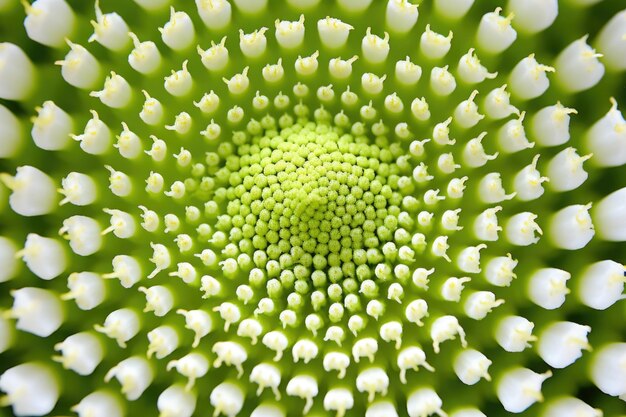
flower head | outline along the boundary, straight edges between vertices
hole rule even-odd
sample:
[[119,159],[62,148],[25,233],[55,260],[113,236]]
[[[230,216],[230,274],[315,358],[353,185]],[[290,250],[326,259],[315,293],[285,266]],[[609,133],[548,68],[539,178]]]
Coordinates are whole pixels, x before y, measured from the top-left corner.
[[23,8],[0,0],[1,21],[24,20],[23,27],[0,31],[0,289],[0,389],[6,394],[0,401],[15,416],[77,413],[80,417],[136,415],[187,417],[193,415],[273,417],[301,415],[474,417],[507,413],[548,416],[595,416],[616,414],[626,398],[626,345],[623,320],[624,279],[626,123],[621,112],[626,66],[626,14],[615,2],[592,0],[427,1],[315,0],[96,1],[93,5],[69,0],[23,1]]

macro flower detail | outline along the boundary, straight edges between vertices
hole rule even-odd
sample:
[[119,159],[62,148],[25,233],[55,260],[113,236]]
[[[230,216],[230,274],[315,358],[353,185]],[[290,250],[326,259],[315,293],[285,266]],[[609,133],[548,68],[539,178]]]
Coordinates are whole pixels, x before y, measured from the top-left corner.
[[278,0],[136,0],[132,1],[0,0],[0,382],[2,415],[156,416],[253,416],[479,417],[515,414],[547,417],[624,415],[626,396],[625,255],[626,229],[626,122],[620,109],[626,100],[626,13],[617,2],[597,0],[423,0]]

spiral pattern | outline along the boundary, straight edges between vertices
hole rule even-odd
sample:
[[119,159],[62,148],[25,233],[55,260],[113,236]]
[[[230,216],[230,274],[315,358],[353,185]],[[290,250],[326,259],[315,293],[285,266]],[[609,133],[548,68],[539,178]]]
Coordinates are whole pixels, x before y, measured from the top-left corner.
[[626,397],[626,353],[623,294],[624,282],[626,123],[617,105],[625,98],[626,15],[615,2],[591,0],[428,1],[314,0],[198,0],[194,3],[165,0],[101,1],[38,0],[21,8],[0,0],[0,22],[8,28],[25,17],[23,29],[0,34],[0,168],[0,207],[0,289],[1,401],[13,415],[75,414],[89,416],[155,415],[177,417],[196,415],[273,417],[299,415],[472,417],[516,413],[531,416],[619,416]]

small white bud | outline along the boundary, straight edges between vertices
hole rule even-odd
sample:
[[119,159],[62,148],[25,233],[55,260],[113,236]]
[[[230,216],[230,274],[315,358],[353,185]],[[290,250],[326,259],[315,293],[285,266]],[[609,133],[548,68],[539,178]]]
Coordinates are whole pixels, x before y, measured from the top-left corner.
[[[305,340],[300,340],[293,345],[292,352],[293,360],[296,364],[302,358],[305,364],[306,364],[317,357],[319,350],[316,344],[309,340],[303,339]],[[324,340],[327,340],[326,336]]]
[[82,150],[89,154],[98,155],[106,153],[109,149],[112,139],[112,134],[108,126],[104,122],[100,120],[98,113],[94,110],[90,110],[92,117],[86,124],[84,129],[84,133],[79,135],[70,135],[73,139],[80,142],[80,146]]
[[[527,100],[539,97],[549,88],[550,83],[546,73],[555,71],[554,68],[544,65],[539,64],[535,58],[533,53],[530,56],[521,60],[512,70],[509,79],[509,83],[511,91],[519,100]],[[533,4],[539,1],[543,2],[543,0],[532,0]],[[550,0],[545,3],[552,2]]]
[[440,352],[440,344],[445,341],[450,340],[455,340],[457,335],[459,335],[462,347],[467,347],[467,343],[465,339],[465,333],[463,329],[460,325],[457,318],[451,315],[447,315],[438,318],[431,324],[430,335],[433,342],[433,348],[436,354]]
[[218,44],[217,44],[211,40],[211,47],[204,51],[198,44],[197,51],[201,58],[202,63],[209,71],[216,72],[222,71],[228,63],[229,59],[229,54],[228,49],[225,47],[226,37],[225,35]]
[[420,327],[425,324],[421,321],[423,318],[428,316],[428,306],[425,300],[421,299],[417,299],[410,302],[407,306],[405,310],[405,316],[408,321],[414,323]]
[[95,0],[95,9],[96,21],[91,20],[91,24],[94,28],[94,32],[88,42],[96,41],[106,48],[114,52],[119,52],[126,48],[129,41],[128,34],[130,30],[123,18],[118,14],[114,12],[103,14],[99,6],[99,0]]
[[479,382],[481,378],[483,378],[488,381],[492,381],[487,369],[493,363],[482,353],[473,349],[467,349],[458,354],[454,360],[453,365],[454,371],[460,381],[467,385],[474,385]]
[[398,417],[398,414],[394,404],[388,401],[378,401],[368,407],[365,413],[365,417]]
[[422,73],[422,68],[418,65],[411,62],[410,57],[407,56],[405,60],[400,60],[396,62],[395,69],[395,76],[397,80],[403,84],[408,85],[413,85],[417,83],[421,77]]
[[461,294],[464,288],[464,284],[470,282],[472,278],[466,277],[459,278],[455,277],[450,277],[442,284],[441,289],[441,295],[444,300],[454,302],[459,302],[461,298]]
[[56,61],[54,65],[60,65],[63,79],[69,84],[75,87],[83,89],[90,89],[94,87],[100,79],[101,71],[101,67],[97,59],[84,47],[66,40],[67,44],[70,46],[70,50],[65,56],[63,60]]
[[390,321],[382,325],[379,332],[381,339],[386,342],[395,342],[395,348],[398,349],[401,347],[402,342],[402,338],[403,328],[401,323],[397,321]]
[[353,409],[354,403],[354,398],[351,391],[347,389],[343,388],[334,388],[328,390],[324,398],[323,404],[326,411],[336,411],[335,417],[344,417],[347,410]]
[[263,27],[248,34],[244,33],[240,28],[239,33],[239,46],[244,56],[254,59],[262,56],[265,52],[267,45],[267,39],[265,34],[268,29],[269,28]]
[[501,173],[493,172],[486,175],[480,180],[479,185],[478,194],[481,201],[488,204],[492,204],[499,203],[506,200],[510,200],[515,197],[516,193],[507,194],[502,185]]
[[626,394],[626,368],[624,364],[626,361],[626,343],[611,343],[600,348],[595,354],[592,360],[590,368],[591,379],[598,388],[606,394],[613,396],[620,396],[622,399]]
[[595,41],[598,49],[604,56],[603,61],[609,70],[616,71],[623,71],[626,67],[626,25],[623,24],[626,20],[626,11],[622,10],[615,15],[612,19],[607,22],[600,32]]
[[416,98],[412,101],[411,106],[411,112],[416,119],[420,121],[425,121],[430,118],[431,114],[429,110],[429,106],[424,97],[420,98]]
[[262,326],[258,320],[249,318],[241,321],[239,324],[237,331],[237,335],[243,337],[247,337],[251,339],[251,344],[254,345],[258,342],[258,337],[262,334],[263,330]]
[[6,237],[0,236],[0,265],[4,265],[0,271],[0,283],[10,280],[16,277],[18,271],[20,266],[17,258],[18,248],[14,242]]
[[556,78],[562,88],[569,92],[579,92],[589,89],[598,84],[604,75],[605,71],[604,65],[599,60],[602,54],[597,54],[593,48],[587,44],[588,34],[584,37],[571,43],[558,55],[555,62]]
[[607,114],[593,125],[586,134],[586,139],[587,149],[594,154],[592,161],[595,165],[602,167],[620,166],[626,164],[626,121],[618,108],[618,104],[614,98],[611,98],[612,107]]
[[448,53],[451,48],[451,43],[453,36],[452,30],[447,37],[435,32],[430,29],[430,24],[427,24],[425,30],[420,38],[420,49],[423,55],[432,60],[437,60],[443,58]]
[[25,217],[37,216],[50,213],[56,208],[57,202],[57,195],[55,183],[47,174],[37,168],[27,165],[17,167],[15,177],[5,173],[0,173],[0,181],[12,191],[9,197],[9,204],[12,210],[18,214]]
[[242,94],[249,88],[250,81],[247,75],[248,73],[249,67],[245,67],[241,73],[235,75],[229,79],[223,78],[223,80],[227,85],[228,89],[231,94],[238,95]]
[[485,116],[479,113],[478,108],[474,101],[475,98],[478,93],[478,90],[474,90],[468,99],[463,101],[455,108],[454,115],[454,120],[456,124],[460,127],[465,129],[470,128],[478,124]]
[[324,356],[323,361],[323,367],[326,372],[338,371],[338,378],[343,379],[350,364],[350,357],[344,353],[338,352],[329,352]]
[[176,367],[177,372],[184,376],[188,379],[185,389],[189,391],[194,386],[196,379],[203,377],[209,371],[209,362],[203,354],[196,352],[192,352],[176,360],[168,361],[167,368],[168,371]]
[[566,296],[571,291],[566,287],[567,282],[571,277],[571,273],[555,268],[544,268],[536,271],[531,277],[528,284],[527,291],[529,298],[537,305],[548,310],[553,310],[559,308],[565,302]]
[[547,364],[554,368],[560,369],[569,366],[582,356],[582,350],[592,350],[587,338],[588,333],[591,331],[591,327],[567,321],[553,322],[545,328],[539,336],[537,347],[538,354]]
[[489,73],[487,69],[481,64],[479,58],[474,54],[475,50],[472,47],[467,53],[460,58],[457,70],[457,74],[462,81],[468,84],[477,84],[482,82],[486,79],[494,79],[497,75],[497,73]]
[[370,362],[374,362],[375,356],[378,351],[378,343],[376,339],[372,338],[364,338],[358,340],[354,342],[352,350],[352,355],[356,363],[359,363],[361,358],[366,357]]
[[78,273],[73,273],[68,276],[67,285],[70,292],[60,295],[61,300],[68,300],[73,299],[81,310],[90,310],[98,306],[104,301],[106,294],[106,289],[102,277],[98,274],[91,272],[82,272]]
[[169,387],[160,394],[157,400],[157,407],[160,413],[159,415],[165,417],[191,417],[196,408],[196,395],[183,387],[183,386],[177,384]]
[[176,330],[170,326],[160,326],[147,333],[149,344],[146,357],[151,358],[153,353],[157,359],[162,359],[170,354],[178,347],[179,339]]
[[497,383],[497,396],[503,406],[508,412],[515,413],[520,413],[524,411],[536,402],[543,402],[543,396],[541,392],[542,383],[547,379],[552,376],[552,372],[548,371],[542,374],[536,373],[529,369],[520,367],[505,372]]
[[531,347],[530,341],[531,342],[537,341],[537,337],[532,335],[534,324],[525,318],[520,316],[507,316],[499,321],[495,333],[496,342],[507,352],[521,352],[527,348]]
[[626,186],[610,194],[602,199],[595,207],[593,211],[593,220],[598,232],[598,236],[604,240],[622,242],[626,241],[626,218],[623,214],[626,206]]
[[116,396],[104,390],[98,390],[86,396],[76,405],[71,408],[72,411],[78,414],[78,417],[124,417],[124,409],[122,404]]
[[[110,183],[109,188],[115,196],[124,197],[129,196],[132,191],[132,184],[129,176],[122,172],[114,169],[108,165],[105,165],[105,168],[110,172],[109,181]],[[118,210],[116,213],[123,213]],[[107,213],[112,215],[114,213]]]
[[533,148],[535,144],[528,141],[525,131],[523,123],[525,116],[525,112],[522,112],[518,119],[513,119],[504,124],[498,131],[498,143],[500,148],[507,153],[515,153],[526,149]]
[[4,391],[6,395],[3,399],[3,406],[11,405],[13,413],[18,416],[42,416],[47,415],[54,409],[59,397],[59,387],[56,379],[56,375],[46,366],[32,362],[27,362],[8,369],[0,375],[0,390]]
[[523,201],[527,201],[534,200],[542,196],[544,192],[544,189],[542,183],[551,180],[547,177],[542,177],[540,173],[536,168],[536,167],[540,154],[537,154],[533,159],[532,163],[528,165],[518,172],[515,177],[513,182],[516,195],[517,198]]
[[426,269],[424,268],[416,268],[413,272],[413,283],[416,287],[421,288],[428,291],[428,276],[435,272],[435,268]]
[[514,113],[519,114],[518,108],[510,104],[510,94],[506,90],[507,86],[506,84],[498,88],[491,90],[486,97],[483,103],[485,114],[491,119],[498,120],[506,118]]
[[113,273],[103,274],[103,278],[109,279],[110,278],[116,278],[120,280],[121,285],[125,288],[130,288],[142,278],[142,269],[138,261],[133,257],[126,255],[116,255],[112,261],[112,265]]
[[531,123],[531,129],[533,136],[541,146],[555,146],[563,144],[569,141],[570,137],[570,114],[577,114],[577,110],[564,107],[559,101],[556,105],[544,107],[533,116]]
[[352,13],[358,14],[363,12],[369,7],[373,0],[338,0],[339,5],[346,11]]
[[400,351],[397,358],[397,365],[400,369],[400,376],[399,376],[401,383],[405,384],[407,383],[406,376],[406,371],[410,369],[418,372],[420,366],[431,372],[435,372],[435,370],[426,360],[425,352],[420,348],[415,346],[411,346]]
[[282,58],[279,58],[276,64],[268,64],[262,68],[262,75],[265,81],[269,83],[276,83],[282,80],[284,76],[284,69],[282,65]]
[[8,109],[4,106],[0,104],[0,158],[10,158],[15,156],[21,148],[23,141],[22,129],[20,120]]
[[348,39],[349,33],[353,28],[352,26],[338,19],[329,17],[328,16],[324,19],[318,20],[317,27],[321,42],[326,47],[332,49],[338,49],[344,47]]
[[121,239],[126,239],[131,237],[135,234],[136,226],[133,216],[128,213],[119,210],[103,209],[103,211],[111,216],[110,221],[110,227],[102,231],[102,235],[112,232],[117,237]]
[[572,416],[583,417],[603,417],[603,412],[599,409],[595,409],[581,400],[573,397],[562,397],[560,398],[549,402],[541,415],[543,417],[568,417]]
[[474,168],[484,166],[488,161],[496,159],[500,153],[497,152],[491,155],[486,154],[482,142],[488,132],[483,132],[477,137],[469,140],[465,146],[463,152],[463,161],[466,166]]
[[142,74],[150,74],[156,71],[160,66],[162,59],[158,48],[154,42],[148,41],[141,42],[133,32],[129,32],[129,36],[133,42],[134,48],[128,56],[128,61],[131,67]]
[[480,49],[492,54],[496,54],[501,53],[510,47],[517,38],[517,33],[510,24],[514,17],[514,12],[505,17],[500,15],[502,10],[499,6],[495,11],[484,14],[480,22],[477,32],[477,43]]
[[1,42],[0,47],[0,98],[10,100],[23,100],[30,96],[34,88],[36,75],[36,69],[29,58],[20,47],[12,43],[6,42]]
[[60,275],[66,269],[67,263],[64,247],[58,240],[41,236],[31,232],[27,236],[23,250],[17,252],[16,256],[21,257],[33,274],[44,280],[50,280]]
[[234,0],[236,5],[241,12],[245,14],[253,15],[262,12],[266,8],[268,0]]
[[378,368],[369,368],[359,373],[356,379],[356,387],[359,392],[367,392],[368,396],[368,402],[372,402],[374,399],[377,393],[381,394],[383,397],[387,395],[389,384],[389,378],[385,370]]
[[154,378],[154,374],[149,362],[145,358],[138,356],[132,356],[120,362],[108,371],[104,379],[107,384],[111,379],[115,377],[121,385],[121,391],[129,401],[133,401],[139,398],[143,393],[151,384]]
[[558,14],[558,0],[509,0],[507,6],[507,11],[514,14],[515,18],[513,22],[515,27],[524,33],[531,34],[539,32],[550,27],[555,20]]
[[60,352],[61,356],[53,356],[53,360],[62,364],[65,369],[69,369],[82,376],[91,375],[103,359],[104,351],[102,345],[97,337],[90,333],[86,332],[81,332],[68,337],[60,343],[54,344],[54,350]]
[[183,11],[175,11],[173,5],[170,9],[170,19],[164,26],[159,28],[163,42],[172,49],[176,51],[181,51],[189,48],[194,41],[195,37],[195,30],[191,19],[188,14]]
[[75,254],[82,256],[88,256],[98,252],[102,244],[102,240],[101,236],[102,230],[98,222],[92,218],[78,215],[74,215],[64,220],[63,224],[58,234],[69,240],[70,247]]
[[24,27],[29,38],[41,44],[53,47],[59,47],[63,45],[65,39],[69,37],[73,31],[75,23],[75,16],[72,9],[65,0],[36,0],[31,4],[24,2],[26,17],[24,21]]
[[498,226],[498,219],[496,213],[502,210],[502,206],[497,206],[497,207],[486,209],[475,218],[473,229],[475,236],[479,239],[485,241],[498,241],[498,232],[502,230],[502,227]]
[[389,0],[386,9],[386,25],[395,32],[402,34],[408,33],[416,24],[419,16],[418,5],[409,3],[408,0]]
[[213,311],[219,312],[220,316],[224,321],[224,331],[228,331],[231,324],[239,322],[241,318],[241,313],[239,307],[232,303],[228,302],[224,302],[218,306],[213,308]]
[[212,351],[216,356],[213,366],[214,368],[218,368],[225,364],[228,366],[234,366],[238,372],[238,378],[242,377],[244,372],[242,365],[247,359],[247,352],[244,347],[239,344],[239,343],[227,341],[228,342],[218,342],[212,345]]
[[487,264],[485,268],[485,279],[493,285],[500,287],[509,287],[513,279],[518,276],[513,271],[519,261],[513,259],[509,253],[507,256],[503,256],[492,258]]
[[250,381],[259,385],[255,395],[260,396],[265,388],[270,388],[274,394],[277,401],[281,399],[281,394],[279,388],[281,380],[281,372],[277,367],[271,364],[262,363],[255,366],[250,373]]
[[463,197],[464,191],[466,187],[465,182],[470,178],[466,176],[461,178],[454,178],[449,181],[447,188],[447,194],[449,198],[454,199],[458,199]]
[[194,341],[191,347],[195,348],[199,345],[201,338],[205,336],[211,332],[213,328],[212,320],[209,314],[202,310],[184,310],[180,309],[175,312],[184,316],[186,321],[185,328],[192,330],[195,334]]
[[504,304],[505,301],[501,299],[496,299],[495,294],[489,291],[478,291],[471,294],[466,300],[464,306],[464,311],[467,316],[475,320],[483,320],[492,310],[492,309]]
[[10,292],[13,299],[13,305],[10,311],[7,313],[9,317],[16,319],[16,328],[40,337],[47,337],[54,333],[61,325],[64,320],[64,312],[63,307],[57,295],[47,290],[31,287],[24,287]]
[[319,391],[317,382],[313,377],[306,375],[296,375],[287,383],[286,390],[287,394],[291,396],[296,396],[307,401],[301,414],[306,415],[310,410],[313,405],[313,399],[317,396]]
[[445,67],[434,67],[431,72],[430,81],[430,87],[433,92],[437,95],[442,96],[447,96],[451,94],[456,88],[457,84],[455,78],[448,70],[447,64]]
[[[210,394],[210,403],[215,409],[214,414],[217,416],[223,414],[228,417],[233,417],[237,416],[243,407],[245,396],[242,390],[238,386],[228,382],[223,382],[215,387]],[[196,0],[199,2],[204,0]]]
[[624,266],[616,262],[609,260],[604,260],[592,264],[585,268],[578,282],[578,298],[586,305],[597,310],[603,310],[609,308],[618,301],[625,298],[623,294],[626,278],[624,275]]
[[367,27],[366,36],[363,37],[361,45],[364,59],[373,64],[380,64],[385,61],[390,51],[389,40],[389,35],[386,31],[383,38],[371,33],[371,27]]
[[162,105],[159,100],[152,97],[144,90],[141,90],[146,99],[143,104],[142,109],[139,115],[142,120],[145,123],[149,125],[155,125],[159,124],[162,118],[163,114],[163,109]]
[[162,317],[166,315],[173,307],[174,303],[174,298],[171,291],[163,286],[158,285],[147,288],[145,287],[139,287],[138,290],[146,295],[146,306],[143,310],[143,312],[154,312],[155,316]]
[[105,319],[104,325],[95,325],[95,330],[106,335],[110,338],[116,340],[121,349],[126,347],[126,342],[133,338],[138,332],[140,328],[140,320],[138,315],[134,310],[127,308],[112,311]]
[[134,132],[130,131],[126,123],[122,121],[123,130],[120,135],[115,137],[118,139],[117,143],[113,145],[116,149],[117,148],[121,156],[128,159],[135,159],[139,157],[142,153],[142,145],[141,140]]
[[463,17],[469,10],[473,4],[475,0],[435,0],[434,2],[435,10],[438,14],[448,19],[453,20],[457,20]]
[[445,174],[452,174],[457,169],[461,168],[461,165],[455,163],[453,153],[443,153],[438,157],[437,162],[437,166],[440,171]]
[[549,225],[549,238],[556,247],[569,250],[576,250],[585,247],[591,240],[595,234],[594,227],[589,212],[591,204],[586,205],[571,205],[560,210],[551,217]]
[[220,31],[228,27],[231,22],[232,12],[232,5],[226,0],[195,0],[199,16],[207,27],[208,28],[213,31]]
[[192,76],[191,75],[187,68],[187,62],[189,61],[185,60],[182,65],[182,69],[176,71],[172,70],[171,75],[164,78],[165,80],[164,86],[168,93],[174,96],[180,97],[185,96],[191,91],[193,84]]
[[449,262],[451,262],[451,260],[447,254],[447,251],[450,247],[448,243],[448,236],[439,236],[434,239],[431,247],[431,251],[434,256],[443,258]]
[[461,271],[468,273],[477,273],[481,272],[480,265],[480,250],[484,249],[488,246],[484,244],[480,244],[476,246],[469,246],[465,248],[461,251],[457,257],[457,265]]
[[539,226],[535,221],[538,217],[536,214],[529,212],[522,212],[511,217],[507,222],[505,228],[505,234],[508,241],[513,244],[519,246],[528,246],[537,243],[540,239],[540,237],[536,237],[535,232],[542,236],[543,232]]
[[411,393],[407,400],[407,409],[409,417],[426,417],[435,414],[439,416],[446,416],[446,413],[441,408],[443,404],[441,399],[433,389],[429,388],[420,388]]
[[90,94],[91,97],[99,98],[102,103],[111,108],[121,108],[125,107],[130,103],[132,96],[132,89],[129,83],[120,75],[112,71],[111,71],[110,76],[107,76],[104,83],[103,89],[99,91],[92,91]]
[[275,22],[275,34],[278,44],[282,47],[288,49],[294,49],[299,47],[302,43],[304,39],[305,29],[304,23],[305,19],[304,14],[301,14],[298,21],[285,21],[287,20],[280,21],[278,18]]

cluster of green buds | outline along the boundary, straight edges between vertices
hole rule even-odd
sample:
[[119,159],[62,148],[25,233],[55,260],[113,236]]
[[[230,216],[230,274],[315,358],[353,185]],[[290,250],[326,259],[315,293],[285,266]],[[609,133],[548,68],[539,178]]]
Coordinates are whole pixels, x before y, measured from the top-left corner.
[[106,417],[157,415],[161,417],[246,416],[486,417],[515,414],[545,417],[616,417],[626,410],[626,305],[624,297],[626,250],[626,122],[617,104],[626,100],[626,11],[617,0],[295,0],[21,0],[0,0],[0,391],[0,415]]

